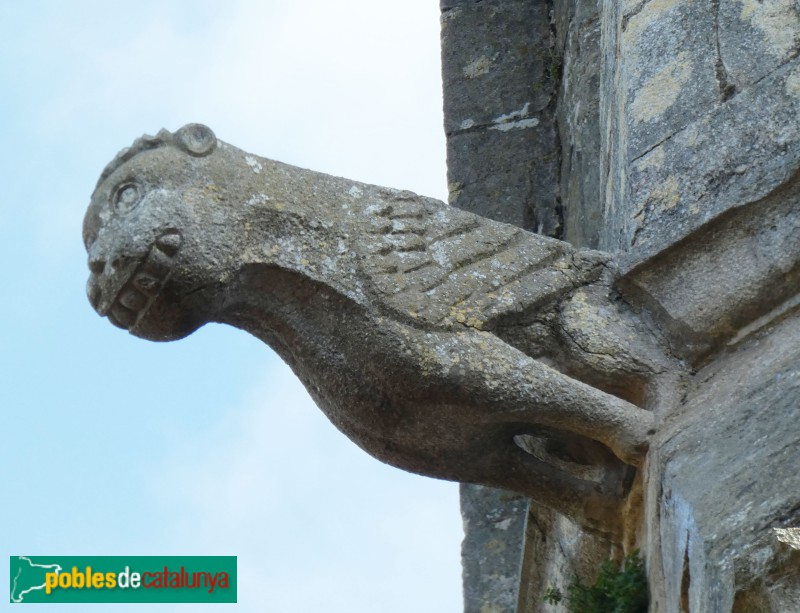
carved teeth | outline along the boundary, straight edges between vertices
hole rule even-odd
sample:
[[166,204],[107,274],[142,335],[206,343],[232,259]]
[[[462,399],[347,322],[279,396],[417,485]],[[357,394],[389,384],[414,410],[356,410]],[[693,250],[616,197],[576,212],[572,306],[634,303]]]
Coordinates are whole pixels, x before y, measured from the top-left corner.
[[155,245],[162,251],[169,256],[172,257],[176,254],[180,246],[182,239],[180,233],[167,233],[158,238]]
[[[172,257],[177,253],[181,243],[181,235],[175,232],[169,232],[158,238],[153,246],[140,264],[139,268],[122,288],[107,314],[109,321],[120,328],[129,329],[134,325],[153,299],[160,291],[170,272],[173,261]],[[96,296],[90,290],[90,301],[94,299],[99,303],[99,292]]]
[[112,307],[111,311],[109,315],[109,319],[113,324],[126,329],[130,328],[136,322],[136,312],[127,308],[119,303],[115,303]]
[[144,294],[148,296],[153,296],[157,293],[160,282],[158,278],[155,277],[142,272],[136,275],[133,280],[133,285]]
[[162,280],[166,276],[171,266],[172,260],[166,253],[158,249],[151,249],[142,266],[142,272]]
[[124,290],[121,295],[119,301],[125,307],[134,311],[138,311],[146,305],[148,299],[146,295],[134,288],[131,287]]

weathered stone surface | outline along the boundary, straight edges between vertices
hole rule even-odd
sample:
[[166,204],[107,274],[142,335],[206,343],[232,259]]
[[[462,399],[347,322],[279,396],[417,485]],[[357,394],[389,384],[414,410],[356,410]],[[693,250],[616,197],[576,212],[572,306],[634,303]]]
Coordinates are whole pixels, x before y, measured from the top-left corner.
[[549,4],[524,0],[486,0],[481,2],[467,1],[442,1],[442,64],[444,88],[444,118],[448,145],[448,176],[451,204],[460,208],[550,236],[561,237],[562,229],[557,177],[560,163],[557,131],[554,118],[560,58],[555,55]]
[[718,37],[721,64],[731,84],[740,89],[755,83],[798,55],[800,51],[800,9],[794,0],[719,0]]
[[[462,209],[550,236],[557,236],[561,233],[562,220],[556,202],[558,170],[558,158],[553,155],[552,143],[556,133],[551,118],[544,116],[536,120],[536,125],[525,128],[525,134],[510,134],[490,129],[482,129],[454,134],[448,137],[448,156],[460,162],[450,166],[450,203]],[[523,151],[528,164],[519,164]],[[524,204],[515,208],[512,204],[520,201]]]
[[625,92],[627,147],[629,158],[636,158],[712,108],[719,99],[721,94],[716,72],[717,53],[716,49],[714,0],[701,0],[692,3],[675,0],[654,0],[640,4],[622,16],[622,30],[619,44],[625,62],[620,66]]
[[464,523],[465,538],[462,546],[464,597],[464,613],[476,613],[516,611],[519,597],[520,581],[520,566],[522,562],[528,507],[528,498],[499,489],[473,485],[461,484],[461,510]]
[[[442,64],[444,87],[444,119],[447,138],[448,174],[451,204],[468,211],[560,238],[564,232],[559,192],[560,155],[555,110],[560,64],[552,34],[551,3],[538,3],[525,0],[478,2],[471,0],[442,0]],[[480,568],[484,576],[504,575],[509,571],[505,565],[493,566],[499,560],[485,557],[480,547],[470,548],[469,543],[479,543],[482,537],[471,538],[472,526],[483,525],[480,514],[465,524],[464,568]],[[516,605],[498,595],[493,602],[480,590],[471,589],[474,572],[465,577],[465,610],[470,611],[487,607],[496,613],[515,611]],[[506,534],[506,547],[521,556],[524,546],[522,534],[514,532],[515,541]],[[507,493],[499,491],[494,494],[497,515],[514,514],[504,502]],[[483,508],[483,499],[463,508]],[[472,489],[465,488],[461,495],[468,500]]]
[[[448,137],[448,164],[450,177],[469,177],[473,183],[452,183],[455,206],[557,237],[561,232],[574,244],[596,248],[603,233],[605,178],[599,161],[602,137],[600,122],[601,35],[598,5],[590,0],[578,2],[535,3],[529,2],[503,3],[501,12],[482,2],[442,2],[445,120]],[[577,559],[597,559],[607,554],[607,544],[596,545],[590,536],[573,539],[576,548],[554,565],[566,575],[585,570],[570,564]],[[505,117],[505,121],[529,119],[508,110],[535,110],[537,125],[527,130],[488,131],[498,118]],[[484,561],[483,572],[488,575],[506,572],[492,567],[479,550],[464,549],[464,566],[473,566],[472,555]],[[546,566],[540,557],[534,565],[525,566],[523,590],[532,595],[532,570]],[[500,61],[475,63],[476,50],[490,48]],[[533,522],[545,530],[561,530],[562,522]],[[555,543],[560,536],[548,533],[540,535],[543,541]],[[506,539],[509,549],[522,551],[526,547]],[[549,511],[534,505],[531,512],[545,514]],[[482,75],[463,68],[481,66]],[[484,606],[488,602],[483,599],[469,606]],[[479,116],[485,125],[468,120]],[[575,341],[566,336],[561,339],[568,344]],[[531,94],[529,84],[534,82],[536,91]],[[547,548],[538,550],[536,556],[544,555]],[[506,606],[496,601],[498,612]],[[466,582],[466,593],[475,595]],[[461,130],[461,123],[466,120],[467,130]]]
[[781,321],[733,348],[694,376],[688,396],[659,432],[647,464],[651,499],[648,512],[651,585],[655,587],[653,610],[704,613],[767,611],[794,611],[800,601],[800,557],[797,551],[781,543],[774,529],[800,526],[800,429],[800,317]]
[[778,2],[707,1],[699,4],[654,0],[638,4],[605,7],[602,15],[604,76],[601,82],[604,170],[607,175],[604,223],[598,246],[603,249],[632,251],[640,262],[663,250],[727,210],[761,199],[787,181],[798,168],[798,117],[800,112],[798,82],[797,10]]
[[634,301],[650,304],[669,333],[673,352],[690,361],[697,361],[716,348],[747,332],[747,328],[761,317],[779,309],[797,293],[800,286],[800,189],[800,177],[763,199],[731,211],[704,230],[694,234],[626,276],[623,283],[627,295],[635,296]]
[[561,150],[560,154],[561,162],[559,185],[563,216],[564,239],[577,246],[595,248],[599,246],[604,211],[603,202],[603,180],[599,162],[601,158],[600,97],[601,35],[597,1],[581,0],[577,2],[555,2],[554,28],[556,35],[556,48],[563,59],[560,71],[562,81],[558,96],[557,119]]
[[[794,415],[800,396],[789,372],[796,338],[784,328],[798,318],[798,188],[800,7],[788,0],[627,0],[623,2],[571,0],[553,2],[551,24],[552,57],[563,59],[556,91],[559,172],[543,171],[549,182],[555,176],[563,221],[563,236],[576,244],[622,252],[623,276],[618,287],[624,299],[641,308],[640,316],[666,332],[671,352],[703,370],[685,382],[687,398],[671,396],[657,408],[676,437],[658,434],[645,477],[647,518],[626,548],[636,544],[646,550],[655,611],[795,611],[800,601],[797,551],[775,538],[770,526],[797,524],[796,512],[787,509],[796,486],[784,475],[798,459],[789,457],[800,436]],[[537,563],[523,563],[520,611],[546,611],[540,596],[547,587],[567,583],[573,572],[591,578],[591,566],[581,570],[579,559],[598,561],[609,551],[552,511],[532,505],[526,551]],[[456,31],[473,47],[500,39],[501,22]],[[472,92],[472,100],[491,99],[491,89],[474,80],[445,86]],[[496,155],[489,177],[503,176],[518,165],[517,156]],[[450,167],[475,163],[475,151],[465,146],[450,154]],[[591,316],[572,331],[583,342],[594,339]],[[526,210],[520,198],[507,220],[524,225]],[[509,53],[508,73],[522,68]],[[547,149],[545,144],[532,150],[531,162]],[[774,378],[757,379],[775,366]],[[770,422],[781,436],[770,437]]]
[[594,581],[598,567],[615,553],[616,545],[607,539],[587,532],[564,516],[544,507],[532,504],[527,519],[525,546],[522,569],[519,604],[513,613],[552,613],[557,608],[545,603],[543,596],[549,589],[559,589],[563,593],[576,576],[588,584]]
[[[608,254],[584,250],[467,213],[428,198],[303,170],[252,155],[220,141],[204,126],[192,124],[176,132],[139,139],[112,162],[102,174],[85,219],[84,234],[91,272],[88,291],[92,306],[114,324],[148,340],[175,340],[214,320],[245,329],[271,345],[284,358],[334,424],[374,457],[413,472],[509,489],[527,495],[600,532],[617,532],[631,469],[642,458],[653,424],[652,414],[622,399],[619,381],[651,386],[673,365],[660,353],[656,337],[640,330],[649,341],[630,345],[628,337],[636,326],[624,304],[611,299],[612,270]],[[588,351],[578,334],[582,321],[598,321]]]
[[[542,590],[566,585],[574,574],[590,580],[600,560],[637,546],[645,550],[654,611],[793,612],[800,601],[800,554],[789,537],[800,523],[797,494],[800,311],[800,245],[798,239],[800,75],[798,6],[785,0],[599,0],[565,0],[552,3],[444,0],[441,8],[451,201],[458,207],[588,246],[623,252],[615,259],[528,237],[410,194],[292,169],[206,138],[199,128],[162,136],[187,157],[171,158],[154,138],[132,162],[141,180],[104,175],[88,225],[92,303],[119,325],[155,339],[182,335],[209,319],[247,328],[282,353],[335,424],[377,457],[418,472],[510,488],[532,497],[524,531],[521,500],[481,486],[464,488],[466,611],[543,611]],[[633,405],[652,409],[659,428],[643,470],[636,474],[616,435],[591,430],[586,415],[641,414]],[[188,167],[181,207],[169,196]],[[218,152],[236,163],[211,164]]]
[[552,103],[555,71],[559,69],[558,58],[553,56],[553,41],[548,40],[550,36],[550,17],[546,3],[531,3],[524,0],[486,0],[482,2],[442,2],[442,28],[443,82],[445,89],[445,130],[448,135],[470,130],[489,129],[499,132],[522,130],[536,123],[536,118]]
[[640,260],[658,252],[727,210],[762,199],[788,181],[800,167],[800,60],[792,60],[749,89],[742,91],[715,110],[676,134],[631,164],[629,180],[631,219],[628,240]]

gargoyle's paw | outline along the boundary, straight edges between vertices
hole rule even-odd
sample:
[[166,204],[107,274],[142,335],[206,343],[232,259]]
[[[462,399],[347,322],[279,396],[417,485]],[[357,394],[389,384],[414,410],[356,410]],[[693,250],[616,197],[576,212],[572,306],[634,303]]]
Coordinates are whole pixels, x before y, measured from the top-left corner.
[[620,435],[614,446],[614,451],[622,461],[633,466],[640,466],[644,459],[649,448],[650,440],[655,431],[654,418],[652,412],[641,410],[635,422],[631,424],[620,432]]
[[181,240],[181,235],[174,231],[169,231],[158,238],[129,280],[122,287],[106,315],[111,323],[125,330],[129,330],[138,322],[161,291],[171,271],[174,258],[180,248]]

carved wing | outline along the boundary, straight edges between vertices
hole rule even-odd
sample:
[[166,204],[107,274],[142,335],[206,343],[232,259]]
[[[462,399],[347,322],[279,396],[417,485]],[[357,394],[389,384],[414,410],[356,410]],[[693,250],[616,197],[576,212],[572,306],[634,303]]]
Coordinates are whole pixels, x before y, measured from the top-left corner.
[[609,256],[600,252],[578,251],[567,243],[530,233],[513,226],[493,221],[445,205],[435,200],[401,193],[390,201],[368,207],[369,223],[362,268],[374,296],[383,307],[407,320],[413,320],[426,325],[450,327],[458,323],[482,329],[491,329],[491,323],[501,317],[518,315],[522,317],[576,287],[596,280]]

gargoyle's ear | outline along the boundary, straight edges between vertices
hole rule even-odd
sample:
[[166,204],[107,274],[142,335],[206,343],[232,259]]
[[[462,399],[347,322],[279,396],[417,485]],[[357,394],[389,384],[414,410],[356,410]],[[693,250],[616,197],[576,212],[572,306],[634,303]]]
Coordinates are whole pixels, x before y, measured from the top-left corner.
[[212,130],[203,124],[193,123],[184,126],[177,131],[174,136],[177,145],[191,155],[198,157],[202,157],[210,154],[216,146],[217,140]]

